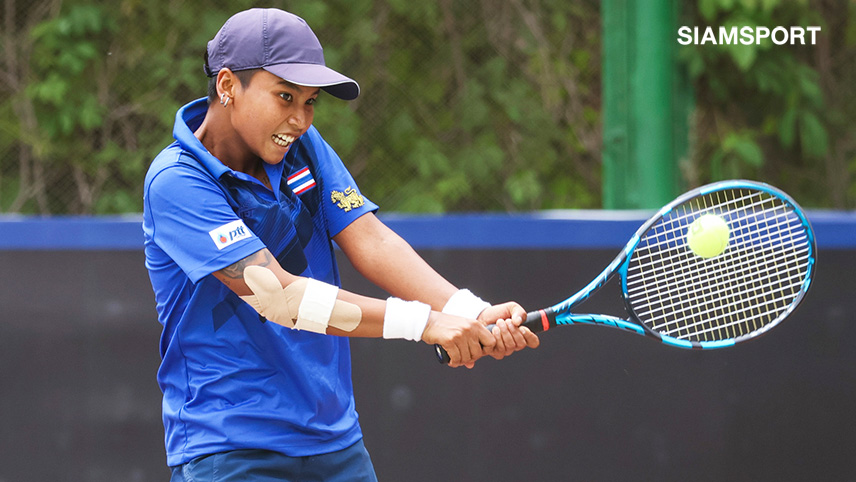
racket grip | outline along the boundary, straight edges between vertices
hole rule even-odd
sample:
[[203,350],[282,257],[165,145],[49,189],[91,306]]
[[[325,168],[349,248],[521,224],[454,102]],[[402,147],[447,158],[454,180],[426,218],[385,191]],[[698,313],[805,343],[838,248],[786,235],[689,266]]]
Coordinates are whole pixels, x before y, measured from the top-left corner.
[[[539,310],[527,313],[526,320],[520,325],[526,327],[534,333],[538,333],[548,330],[552,325],[555,315],[551,309],[548,308],[543,310]],[[445,349],[437,343],[434,348],[440,364],[447,364],[451,361],[449,356]],[[495,325],[493,323],[485,328],[492,332]]]
[[448,354],[444,348],[438,344],[434,345],[436,355],[437,355],[439,363],[446,365],[448,365],[451,360]]
[[527,313],[527,317],[521,326],[524,326],[534,333],[537,333],[549,330],[555,324],[555,314],[552,309],[548,308]]
[[[441,364],[448,365],[451,360],[448,354],[444,348],[438,344],[434,344],[435,350],[438,360]],[[492,333],[493,329],[496,325],[492,324],[485,327]]]

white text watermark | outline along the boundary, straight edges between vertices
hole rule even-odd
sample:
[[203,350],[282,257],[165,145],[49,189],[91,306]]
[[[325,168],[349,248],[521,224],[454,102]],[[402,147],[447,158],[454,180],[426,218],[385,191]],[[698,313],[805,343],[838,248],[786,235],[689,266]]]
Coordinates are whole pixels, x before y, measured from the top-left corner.
[[783,27],[779,26],[772,28],[762,26],[724,27],[720,26],[717,30],[709,26],[702,29],[695,27],[683,26],[678,29],[678,36],[677,41],[682,45],[735,45],[739,44],[746,45],[759,45],[763,42],[770,41],[776,45],[816,45],[817,33],[821,31],[821,27],[817,26],[802,27],[798,26]]

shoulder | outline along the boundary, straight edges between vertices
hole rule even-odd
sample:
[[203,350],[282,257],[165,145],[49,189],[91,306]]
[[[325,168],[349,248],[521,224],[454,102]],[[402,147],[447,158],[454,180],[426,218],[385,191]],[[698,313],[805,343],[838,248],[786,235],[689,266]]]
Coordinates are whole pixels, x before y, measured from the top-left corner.
[[174,143],[162,151],[152,162],[145,177],[144,188],[146,193],[154,189],[171,189],[175,187],[175,183],[181,183],[184,187],[188,181],[194,181],[206,184],[215,184],[211,175],[206,173],[202,167],[198,165],[197,161],[177,144]]
[[208,205],[221,205],[228,206],[228,202],[218,182],[206,171],[198,163],[191,155],[179,148],[174,150],[172,146],[163,151],[153,161],[146,175],[143,193],[144,201],[144,210],[150,211],[173,212],[176,208],[185,209],[193,206]]
[[299,144],[300,145],[299,154],[310,156],[317,161],[326,162],[333,160],[340,161],[339,157],[331,146],[322,136],[315,126],[310,126],[309,130],[301,136]]
[[311,145],[315,146],[328,145],[316,127],[313,124],[301,137],[301,142],[305,142]]

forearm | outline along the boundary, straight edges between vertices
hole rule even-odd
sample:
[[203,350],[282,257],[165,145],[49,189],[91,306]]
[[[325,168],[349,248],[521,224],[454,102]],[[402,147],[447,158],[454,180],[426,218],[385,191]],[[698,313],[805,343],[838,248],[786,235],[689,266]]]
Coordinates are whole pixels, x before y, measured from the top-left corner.
[[[429,266],[409,244],[371,215],[367,215],[355,222],[358,233],[344,232],[335,239],[356,270],[368,280],[395,297],[407,300],[417,300],[428,304],[435,310],[441,310],[450,297],[456,292],[457,288]],[[360,242],[367,240],[371,242]]]
[[383,334],[384,315],[386,308],[386,301],[360,295],[344,290],[340,290],[338,294],[338,299],[347,302],[351,303],[359,307],[361,311],[361,320],[358,326],[352,331],[346,331],[330,326],[327,330],[327,334],[339,336],[380,338]]

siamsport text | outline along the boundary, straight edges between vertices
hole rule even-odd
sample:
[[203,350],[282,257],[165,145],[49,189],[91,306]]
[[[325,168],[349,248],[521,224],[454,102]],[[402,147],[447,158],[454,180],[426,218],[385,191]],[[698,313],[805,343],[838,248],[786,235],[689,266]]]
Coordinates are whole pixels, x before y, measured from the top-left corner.
[[720,26],[717,30],[709,26],[703,29],[696,27],[683,26],[678,29],[678,41],[682,46],[691,44],[698,45],[729,45],[733,44],[758,45],[765,41],[771,41],[777,45],[789,44],[794,45],[815,45],[817,33],[821,31],[821,27],[817,26],[802,27],[798,26],[784,27],[778,26],[771,29],[763,26],[724,27]]

